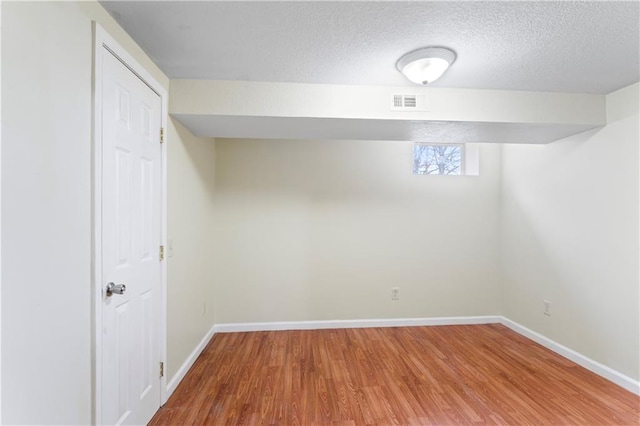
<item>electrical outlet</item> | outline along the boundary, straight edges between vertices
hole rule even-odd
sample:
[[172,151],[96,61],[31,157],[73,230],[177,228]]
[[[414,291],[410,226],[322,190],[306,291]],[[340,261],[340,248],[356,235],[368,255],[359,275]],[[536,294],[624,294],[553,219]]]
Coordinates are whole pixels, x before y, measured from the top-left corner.
[[551,302],[547,300],[544,300],[544,315],[551,316]]
[[207,306],[206,302],[203,302],[202,311],[202,316],[204,317],[206,314],[207,310]]
[[393,287],[391,290],[391,299],[394,300],[399,300],[399,293],[400,289],[397,287]]

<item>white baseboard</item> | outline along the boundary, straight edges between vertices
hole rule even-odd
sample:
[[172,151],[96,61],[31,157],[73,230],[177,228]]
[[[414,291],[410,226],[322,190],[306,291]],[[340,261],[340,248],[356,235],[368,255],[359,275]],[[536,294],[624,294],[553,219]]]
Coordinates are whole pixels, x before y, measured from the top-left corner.
[[168,381],[167,388],[165,393],[166,399],[163,403],[171,396],[177,387],[191,368],[196,360],[207,345],[215,333],[215,326],[213,326],[194,349],[172,378]]
[[640,382],[558,343],[505,317],[499,316],[472,316],[468,317],[403,318],[397,319],[330,320],[320,321],[237,323],[218,324],[212,327],[182,365],[174,376],[169,380],[165,394],[167,399],[175,390],[213,336],[217,333],[261,331],[300,330],[355,328],[390,327],[425,326],[489,324],[500,323],[521,335],[534,341],[581,366],[637,395],[640,395]]
[[317,321],[283,322],[241,323],[215,324],[194,349],[172,378],[168,382],[163,403],[171,396],[213,336],[217,333],[244,332],[253,331],[298,330],[353,328],[388,327],[419,326],[452,325],[485,324],[500,323],[501,317],[497,316],[476,316],[472,317],[450,317],[428,318],[389,319],[375,320],[368,319],[362,320],[339,320]]
[[354,328],[389,327],[422,326],[453,325],[486,324],[501,323],[501,316],[472,316],[470,317],[446,317],[422,318],[378,319],[346,320],[335,320],[279,322],[239,323],[235,323],[219,324],[215,326],[215,333],[262,331],[299,330]]
[[521,335],[534,341],[581,366],[637,395],[640,395],[640,382],[633,379],[615,370],[589,358],[546,337],[515,322],[505,317],[500,317],[502,324]]

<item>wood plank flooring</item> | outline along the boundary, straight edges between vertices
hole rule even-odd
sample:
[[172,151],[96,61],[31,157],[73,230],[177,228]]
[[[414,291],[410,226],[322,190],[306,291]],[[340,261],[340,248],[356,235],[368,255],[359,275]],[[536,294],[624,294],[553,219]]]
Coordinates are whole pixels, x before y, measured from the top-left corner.
[[214,337],[167,403],[151,421],[150,425],[233,425],[237,424],[294,425],[453,425],[476,424],[544,425],[640,425],[640,398],[499,324],[486,325],[287,331],[219,334]]

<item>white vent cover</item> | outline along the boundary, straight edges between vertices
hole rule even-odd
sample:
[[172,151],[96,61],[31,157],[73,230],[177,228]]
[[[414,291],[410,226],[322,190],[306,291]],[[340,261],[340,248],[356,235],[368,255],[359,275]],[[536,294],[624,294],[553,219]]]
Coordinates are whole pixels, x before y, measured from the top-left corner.
[[391,110],[396,111],[427,111],[426,100],[424,95],[408,94],[393,94],[391,102]]

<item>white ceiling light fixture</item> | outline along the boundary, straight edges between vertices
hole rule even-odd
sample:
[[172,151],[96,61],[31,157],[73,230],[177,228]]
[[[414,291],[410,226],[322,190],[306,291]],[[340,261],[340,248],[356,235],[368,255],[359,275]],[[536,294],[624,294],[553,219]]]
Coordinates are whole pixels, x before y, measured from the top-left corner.
[[410,52],[401,57],[396,64],[397,69],[403,74],[412,82],[416,84],[425,85],[434,81],[441,77],[443,74],[456,59],[455,53],[450,49],[439,47],[427,47]]

